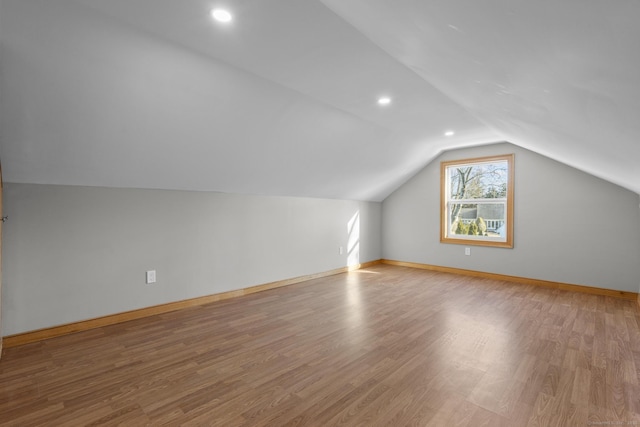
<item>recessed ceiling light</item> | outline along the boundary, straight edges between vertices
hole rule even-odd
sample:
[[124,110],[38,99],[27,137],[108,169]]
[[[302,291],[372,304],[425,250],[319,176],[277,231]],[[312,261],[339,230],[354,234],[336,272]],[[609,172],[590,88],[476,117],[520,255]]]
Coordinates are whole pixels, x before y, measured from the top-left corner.
[[377,102],[378,102],[379,105],[387,105],[391,103],[391,98],[387,97],[380,97]]
[[226,10],[222,9],[213,9],[211,12],[211,16],[217,21],[219,22],[226,23],[230,22],[233,18],[230,12]]
[[443,134],[448,137],[455,135],[454,134],[456,133],[453,131],[447,131]]

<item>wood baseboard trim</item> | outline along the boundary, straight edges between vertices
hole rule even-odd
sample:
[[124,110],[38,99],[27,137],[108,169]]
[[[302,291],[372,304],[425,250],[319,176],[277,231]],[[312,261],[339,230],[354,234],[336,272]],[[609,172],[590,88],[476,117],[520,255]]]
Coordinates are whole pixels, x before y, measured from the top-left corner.
[[191,307],[200,306],[219,301],[251,294],[320,278],[348,272],[380,264],[381,260],[373,261],[332,270],[258,285],[231,291],[200,297],[153,306],[81,321],[41,329],[7,336],[3,338],[3,348],[11,348],[52,338],[62,336],[142,318],[174,311]]
[[640,295],[633,292],[613,290],[582,285],[571,284],[513,276],[470,270],[416,263],[383,259],[380,263],[391,265],[422,269],[426,270],[484,278],[531,285],[550,288],[613,297],[629,300],[637,300],[640,306]]

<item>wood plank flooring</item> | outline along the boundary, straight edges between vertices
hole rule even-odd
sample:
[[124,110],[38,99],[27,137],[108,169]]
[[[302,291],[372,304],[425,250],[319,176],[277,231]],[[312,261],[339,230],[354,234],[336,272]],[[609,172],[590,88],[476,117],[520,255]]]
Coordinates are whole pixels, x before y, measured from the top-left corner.
[[246,296],[8,349],[0,361],[0,426],[153,425],[210,426],[551,426],[640,425],[640,311],[634,301],[378,264],[370,268]]

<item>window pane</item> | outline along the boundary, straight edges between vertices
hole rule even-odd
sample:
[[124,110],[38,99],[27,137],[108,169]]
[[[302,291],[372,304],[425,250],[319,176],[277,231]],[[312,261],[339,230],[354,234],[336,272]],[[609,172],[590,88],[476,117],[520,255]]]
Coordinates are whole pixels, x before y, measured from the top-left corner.
[[506,203],[494,203],[466,204],[450,203],[449,214],[448,235],[452,237],[459,236],[471,236],[506,237],[505,223],[506,221]]
[[449,195],[450,200],[491,198],[506,198],[507,194],[508,170],[508,161],[497,161],[489,163],[482,163],[471,165],[458,165],[447,167],[447,174],[449,178]]

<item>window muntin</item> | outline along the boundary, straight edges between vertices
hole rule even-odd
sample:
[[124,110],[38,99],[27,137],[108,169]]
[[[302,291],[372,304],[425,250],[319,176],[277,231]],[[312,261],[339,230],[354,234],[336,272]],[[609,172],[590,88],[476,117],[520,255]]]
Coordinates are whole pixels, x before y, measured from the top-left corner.
[[507,155],[441,162],[441,242],[474,245],[513,247],[513,193],[514,155]]

